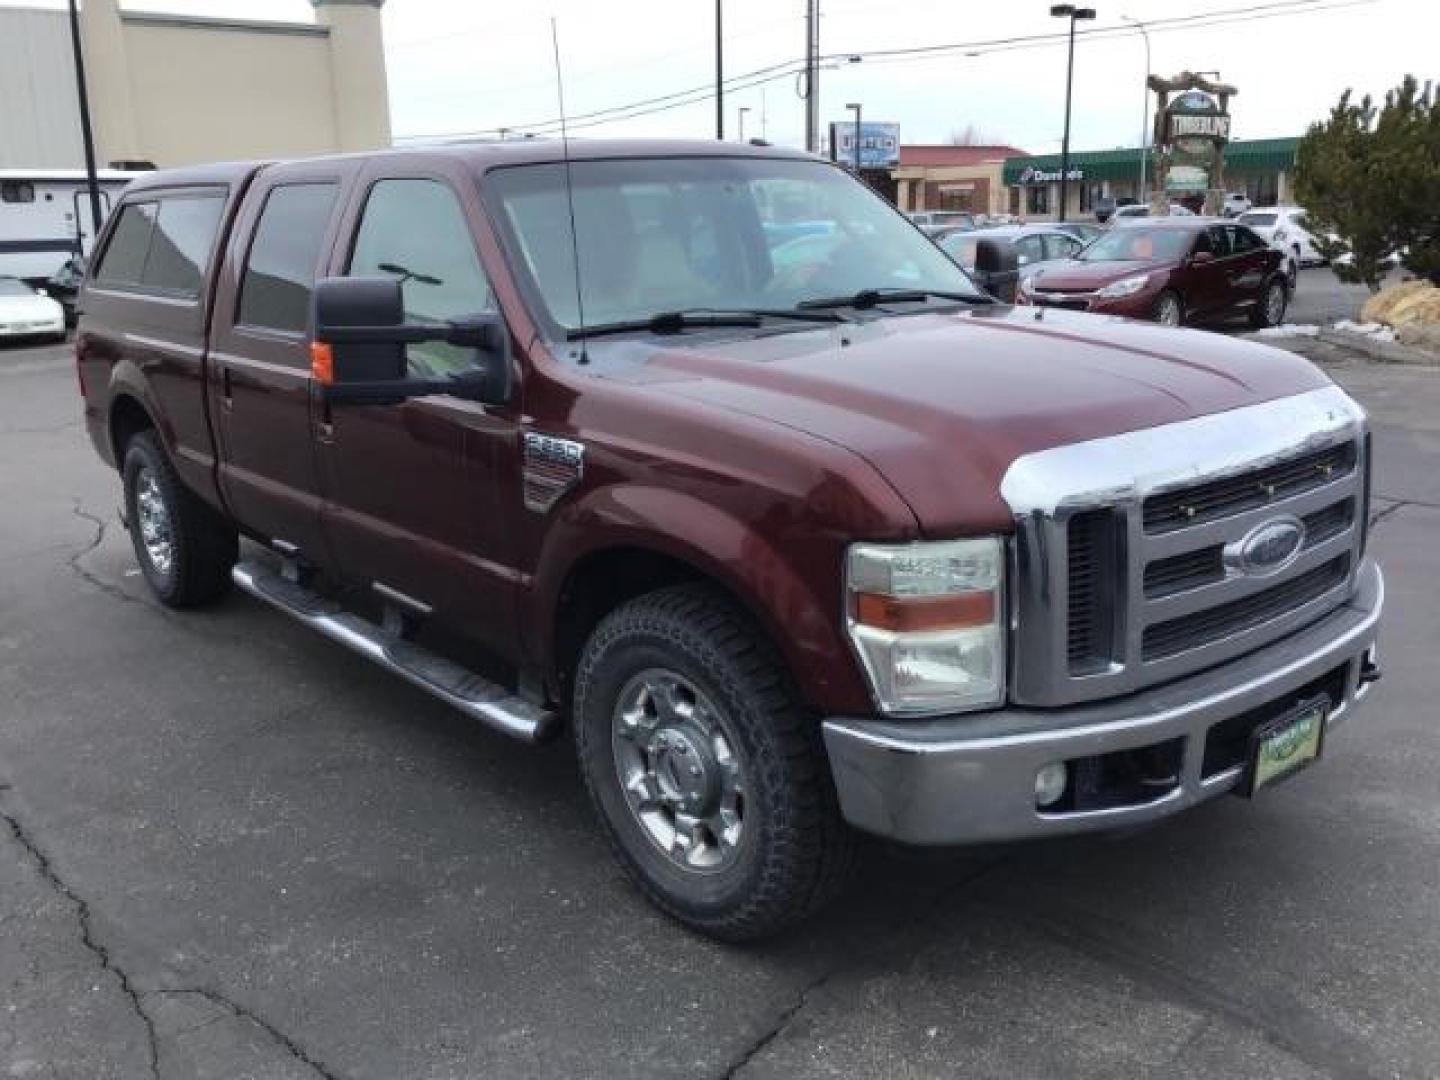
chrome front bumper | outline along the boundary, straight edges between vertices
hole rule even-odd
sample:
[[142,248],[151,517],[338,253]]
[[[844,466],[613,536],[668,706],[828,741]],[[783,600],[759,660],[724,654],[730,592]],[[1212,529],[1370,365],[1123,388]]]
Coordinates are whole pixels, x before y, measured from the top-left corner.
[[[1204,765],[1207,735],[1216,723],[1274,704],[1276,714],[1298,699],[1303,687],[1339,671],[1339,697],[1330,714],[1330,727],[1344,719],[1368,688],[1360,673],[1372,660],[1384,595],[1383,576],[1374,562],[1363,563],[1351,599],[1315,623],[1265,647],[1207,671],[1120,698],[1055,709],[1014,708],[922,721],[832,718],[823,723],[824,738],[844,817],[857,828],[905,843],[939,845],[1030,838],[1125,826],[1151,821],[1231,790],[1244,779],[1245,768],[1239,764],[1207,774]],[[1051,812],[1036,807],[1036,771],[1053,762],[1073,762],[1165,743],[1181,739],[1180,767],[1175,784],[1154,797],[1121,805]]]

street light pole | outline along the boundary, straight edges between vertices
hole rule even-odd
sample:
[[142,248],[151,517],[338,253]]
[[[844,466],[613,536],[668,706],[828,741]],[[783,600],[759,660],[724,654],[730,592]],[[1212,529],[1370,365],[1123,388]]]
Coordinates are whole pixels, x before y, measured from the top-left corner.
[[846,107],[854,113],[854,149],[853,158],[855,174],[858,178],[861,173],[861,103],[849,103]]
[[1122,20],[1132,23],[1141,31],[1145,46],[1145,77],[1142,81],[1142,116],[1140,178],[1137,193],[1141,203],[1148,203],[1148,195],[1146,191],[1149,144],[1148,106],[1149,96],[1148,80],[1151,68],[1151,53],[1147,27],[1145,23],[1126,15],[1121,15]]
[[723,67],[723,0],[715,0],[715,69],[716,91],[716,139],[723,141],[724,137]]
[[1076,21],[1093,19],[1097,16],[1093,8],[1078,8],[1071,4],[1057,4],[1050,8],[1051,17],[1069,18],[1069,30],[1067,72],[1060,186],[1060,202],[1058,220],[1063,223],[1066,219],[1068,191],[1069,149],[1075,27]]
[[819,0],[806,0],[806,44],[804,85],[806,102],[805,125],[806,150],[812,154],[818,151],[818,62]]
[[[92,221],[92,242],[98,235],[101,225],[101,210],[92,130],[76,0],[69,0],[69,20],[74,60],[84,157],[86,166],[87,185]],[[81,249],[77,254],[83,254],[83,243]]]

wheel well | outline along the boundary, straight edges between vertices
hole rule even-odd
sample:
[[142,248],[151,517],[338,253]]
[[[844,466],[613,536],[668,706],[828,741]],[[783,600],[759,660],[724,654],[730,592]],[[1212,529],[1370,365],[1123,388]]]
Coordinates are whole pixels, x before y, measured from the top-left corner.
[[556,614],[554,644],[554,689],[560,701],[564,702],[581,651],[594,628],[606,614],[627,601],[661,588],[684,583],[709,581],[724,592],[724,588],[695,567],[680,560],[643,548],[624,547],[604,550],[585,557],[571,569],[561,590]]
[[154,422],[143,406],[134,398],[128,395],[122,395],[116,399],[111,408],[109,422],[109,434],[117,468],[123,470],[125,448],[132,437],[142,431],[156,428]]

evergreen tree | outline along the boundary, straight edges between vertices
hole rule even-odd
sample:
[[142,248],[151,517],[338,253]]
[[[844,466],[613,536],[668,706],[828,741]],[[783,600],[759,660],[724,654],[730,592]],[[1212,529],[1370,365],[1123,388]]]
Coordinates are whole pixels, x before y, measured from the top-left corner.
[[1342,280],[1363,282],[1376,291],[1394,256],[1413,272],[1440,283],[1440,103],[1429,83],[1423,89],[1408,75],[1399,87],[1386,93],[1384,106],[1378,109],[1367,94],[1357,105],[1347,89],[1326,120],[1311,125],[1297,151],[1297,194],[1310,216],[1318,247]]

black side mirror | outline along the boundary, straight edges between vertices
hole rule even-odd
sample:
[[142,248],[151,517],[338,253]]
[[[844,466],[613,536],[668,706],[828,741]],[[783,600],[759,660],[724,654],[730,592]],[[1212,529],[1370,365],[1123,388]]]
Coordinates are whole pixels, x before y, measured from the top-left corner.
[[975,256],[975,276],[978,283],[992,295],[1006,304],[1014,302],[1019,274],[1017,253],[1009,243],[991,238],[982,238],[977,241]]
[[[512,385],[507,333],[499,313],[483,313],[445,323],[405,324],[401,281],[390,277],[337,277],[318,280],[314,294],[315,343],[311,371],[327,400],[334,402],[394,403],[406,398],[441,393],[470,397],[488,404],[502,404],[510,398]],[[406,350],[407,344],[436,341],[478,351],[478,370],[444,379],[409,378]]]

